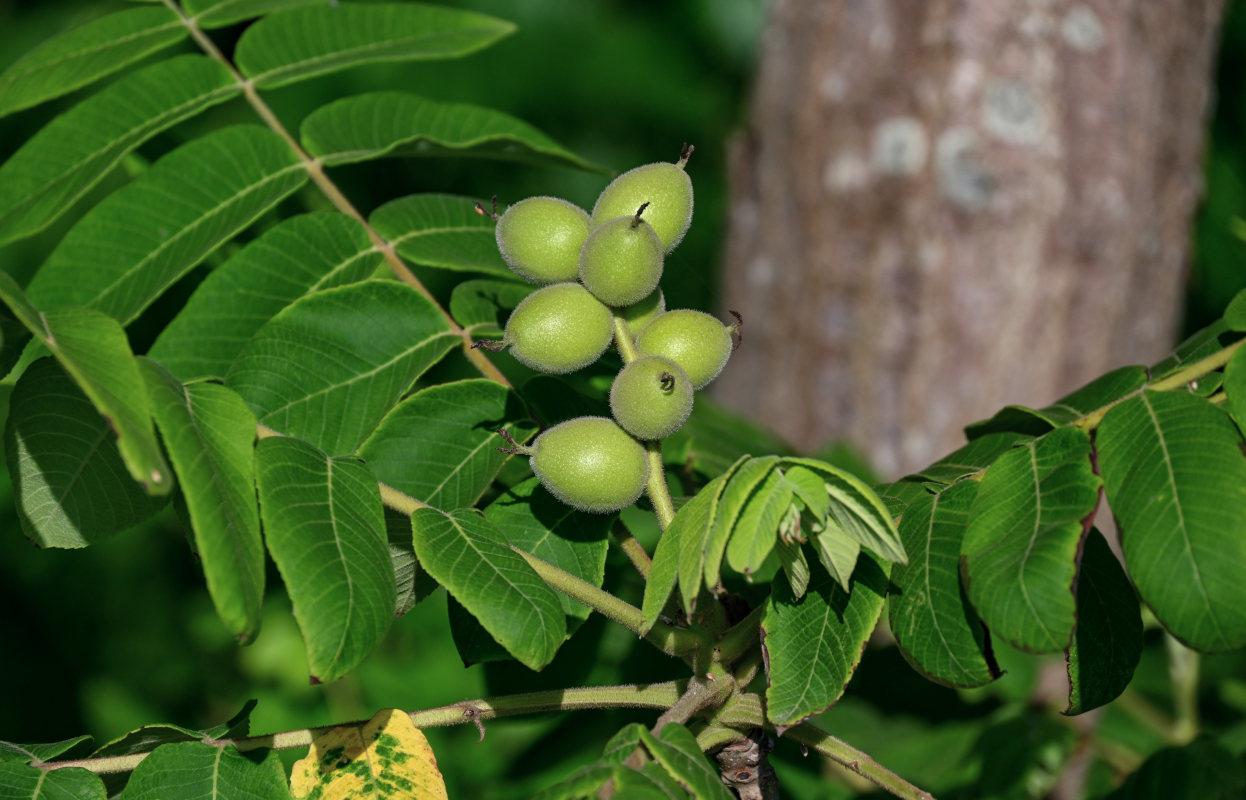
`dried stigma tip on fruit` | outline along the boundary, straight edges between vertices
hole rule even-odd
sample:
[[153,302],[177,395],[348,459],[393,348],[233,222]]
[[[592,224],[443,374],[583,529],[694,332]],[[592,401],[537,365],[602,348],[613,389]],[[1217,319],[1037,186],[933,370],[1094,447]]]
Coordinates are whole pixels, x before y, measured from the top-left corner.
[[611,311],[578,283],[559,283],[536,290],[521,301],[508,319],[504,340],[512,355],[522,363],[538,371],[557,374],[572,372],[594,363],[609,346],[613,338],[613,319]]
[[578,417],[550,428],[537,437],[532,447],[531,467],[545,488],[562,502],[579,510],[596,513],[610,513],[631,505],[639,498],[647,482],[649,468],[644,447],[610,419],[602,417]]
[[662,244],[663,250],[668,253],[677,246],[690,226],[693,209],[693,188],[682,161],[676,164],[661,162],[640,166],[620,175],[603,190],[592,211],[591,225],[595,227],[615,217],[633,215],[642,203],[650,203],[643,217],[653,228]]
[[661,439],[682,428],[693,408],[694,390],[691,382],[684,370],[671,360],[661,356],[643,356],[628,364],[618,373],[611,387],[609,398],[613,417],[623,429],[636,438],[644,440]]
[[696,390],[708,385],[721,372],[732,352],[732,330],[715,317],[700,311],[685,309],[679,309],[660,314],[647,324],[636,337],[636,350],[643,355],[660,355],[670,359],[683,368]]
[[500,253],[511,270],[527,281],[538,284],[548,284],[577,280],[580,251],[589,233],[589,215],[581,208],[558,198],[542,196],[528,198],[511,206],[498,218],[495,235]]
[[595,296],[607,305],[619,307],[637,303],[654,292],[662,275],[663,263],[662,245],[652,227],[636,213],[631,216],[613,218],[593,229],[580,251],[579,264],[579,277],[584,286]]

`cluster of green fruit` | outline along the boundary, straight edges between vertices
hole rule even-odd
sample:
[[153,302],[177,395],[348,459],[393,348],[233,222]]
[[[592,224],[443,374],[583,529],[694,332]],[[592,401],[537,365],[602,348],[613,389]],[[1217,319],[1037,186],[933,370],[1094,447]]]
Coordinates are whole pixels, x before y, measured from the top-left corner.
[[694,190],[684,168],[693,148],[687,147],[678,162],[647,164],[620,175],[603,190],[590,214],[572,203],[554,197],[532,197],[517,203],[496,218],[496,242],[505,261],[516,274],[543,287],[530,294],[511,312],[502,341],[476,343],[494,351],[506,348],[519,362],[544,373],[565,374],[593,364],[615,342],[625,363],[609,390],[612,418],[580,416],[543,431],[530,447],[511,442],[505,452],[529,456],[532,468],[545,487],[562,501],[581,510],[609,513],[635,503],[648,483],[650,464],[643,441],[657,441],[680,429],[692,411],[694,391],[708,385],[721,371],[732,352],[737,325],[729,326],[701,310],[667,310],[659,284],[666,255],[680,243],[691,222]]

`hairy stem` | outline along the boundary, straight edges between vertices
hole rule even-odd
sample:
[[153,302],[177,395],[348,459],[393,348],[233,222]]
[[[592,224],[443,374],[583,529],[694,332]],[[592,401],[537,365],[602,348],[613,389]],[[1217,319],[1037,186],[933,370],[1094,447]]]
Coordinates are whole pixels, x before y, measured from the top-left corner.
[[649,475],[647,487],[647,494],[653,506],[656,517],[660,527],[664,532],[673,520],[675,515],[673,503],[666,481],[665,471],[662,457],[660,441],[646,441],[645,445],[649,468]]
[[[417,728],[443,727],[464,724],[475,724],[483,720],[545,712],[613,708],[670,708],[686,691],[687,681],[671,681],[657,684],[573,688],[473,700],[430,709],[415,711],[408,714]],[[222,747],[231,744],[241,751],[260,749],[284,750],[308,747],[316,736],[334,728],[366,725],[368,719],[354,722],[232,739],[204,739],[205,744]],[[72,767],[85,768],[97,774],[114,774],[132,771],[149,753],[143,752],[121,756],[39,763],[33,765],[48,770]]]
[[616,519],[611,528],[612,534],[625,554],[642,577],[647,580],[652,563],[651,558],[642,545],[620,519]]
[[242,75],[233,64],[185,11],[174,0],[163,0],[163,4],[177,14],[195,42],[206,54],[226,67],[243,91],[246,101],[265,124],[283,139],[303,165],[312,180],[336,209],[360,223],[377,251],[381,253],[395,276],[429,300],[448,323],[453,333],[462,339],[464,354],[483,376],[510,388],[510,382],[482,352],[471,349],[472,335],[459,325],[437,301],[399,256],[391,243],[382,238],[325,173],[322,163],[304,150],[258,93],[253,83]]
[[765,605],[760,605],[755,608],[743,619],[723,634],[717,645],[717,656],[723,663],[730,664],[754,647],[759,644],[759,628],[765,613]]
[[849,770],[859,775],[892,794],[906,800],[934,800],[933,795],[915,786],[879,764],[868,755],[826,732],[812,723],[804,722],[790,729],[785,735],[810,747]]
[[1172,685],[1174,712],[1174,721],[1169,738],[1176,744],[1187,744],[1197,736],[1199,729],[1198,700],[1198,688],[1201,657],[1198,653],[1186,647],[1169,634],[1165,633],[1165,643],[1168,659],[1169,674]]

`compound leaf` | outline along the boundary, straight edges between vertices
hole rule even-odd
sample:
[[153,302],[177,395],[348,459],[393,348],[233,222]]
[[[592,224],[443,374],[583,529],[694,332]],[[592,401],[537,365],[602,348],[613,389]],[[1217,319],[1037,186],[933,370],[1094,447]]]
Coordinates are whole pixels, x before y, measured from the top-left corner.
[[431,386],[413,394],[391,409],[358,451],[381,481],[435,508],[450,510],[472,506],[480,498],[509,457],[496,449],[503,442],[496,431],[505,428],[517,441],[525,441],[537,430],[516,392],[491,380],[470,379]]
[[1120,530],[1121,544],[1129,573],[1142,598],[1171,633],[1192,648],[1205,652],[1224,652],[1246,646],[1246,585],[1240,578],[1246,571],[1246,519],[1239,511],[1246,506],[1246,463],[1240,450],[1241,437],[1228,414],[1204,399],[1187,393],[1147,391],[1114,407],[1100,424],[1096,440],[1106,493]]
[[394,281],[368,281],[309,294],[275,316],[246,344],[226,377],[227,384],[238,392],[255,411],[261,423],[288,435],[301,437],[331,454],[353,453],[420,375],[449,351],[459,340],[433,303],[413,289]]
[[64,237],[33,278],[28,289],[31,299],[42,308],[85,306],[102,311],[125,324],[134,320],[149,304],[204,257],[306,181],[306,170],[277,134],[257,126],[238,126],[219,130],[184,145],[166,155],[132,183],[114,192],[85,214]]
[[1127,576],[1100,532],[1092,528],[1085,540],[1077,584],[1077,627],[1065,657],[1070,688],[1068,706],[1063,713],[1070,715],[1080,714],[1111,702],[1122,693],[1132,678],[1141,656],[1143,640],[1143,630],[1139,603]]
[[417,557],[424,569],[479,621],[484,628],[513,656],[531,669],[538,670],[548,664],[565,638],[566,630],[563,609],[557,597],[522,557],[509,546],[501,531],[478,511],[469,509],[446,513],[430,508],[420,508],[412,516],[413,539]]
[[762,627],[768,678],[766,697],[767,716],[780,732],[830,707],[841,695],[860,660],[864,648],[881,614],[888,581],[889,562],[878,560],[867,552],[862,554],[857,563],[850,592],[845,592],[819,564],[811,564],[812,579],[804,596],[797,601],[784,581],[775,582],[766,606]]
[[292,216],[250,242],[205,278],[180,313],[165,327],[148,353],[181,379],[209,375],[224,376],[244,346],[269,319],[305,294],[361,281],[373,274],[383,259],[359,222],[335,211]]
[[164,503],[149,496],[128,472],[117,447],[114,432],[75,383],[52,358],[43,358],[31,364],[18,380],[12,394],[5,433],[5,447],[19,520],[26,535],[39,547],[82,548],[151,517]]
[[1100,480],[1092,468],[1090,438],[1081,429],[1065,427],[1009,451],[995,461],[985,475],[971,509],[962,544],[963,569],[969,598],[992,632],[1020,649],[1032,652],[1055,652],[1067,648],[1075,625],[1074,585],[1082,536],[1098,503]]
[[384,636],[396,609],[395,576],[387,543],[383,510],[376,479],[366,467],[350,458],[330,458],[303,440],[275,437],[260,440],[255,453],[257,485],[266,541],[288,591],[305,644],[313,681],[335,680],[357,665]]
[[253,452],[256,420],[244,401],[227,387],[209,383],[182,384],[153,360],[138,360],[152,400],[156,420],[181,485],[192,524],[196,548],[217,613],[240,642],[248,643],[259,633],[264,587],[264,555],[254,481]]
[[0,117],[62,95],[94,82],[151,53],[182,39],[188,32],[173,10],[162,7],[124,9],[93,20],[50,39],[18,60],[0,75]]
[[441,102],[401,92],[384,91],[343,98],[317,109],[304,120],[299,136],[308,152],[329,165],[362,161],[385,156],[433,156],[466,155],[534,164],[600,171],[525,122],[502,112],[473,105]]
[[515,277],[500,256],[495,237],[495,223],[489,218],[476,212],[475,202],[467,198],[442,194],[418,194],[396,199],[379,207],[371,214],[369,221],[378,234],[390,242],[401,256],[423,266],[452,270],[481,272],[507,278]]
[[135,769],[120,796],[120,800],[222,800],[241,797],[271,800],[289,797],[283,766],[276,752],[271,750],[243,755],[231,744],[215,746],[197,742],[162,744],[144,758]]
[[891,629],[906,660],[932,681],[952,687],[972,687],[984,685],[1000,676],[1001,672],[993,657],[985,631],[963,590],[959,570],[962,541],[971,506],[979,488],[975,481],[963,481],[936,495],[926,495],[909,505],[899,526],[899,531],[910,559],[908,564],[895,567],[891,575],[892,587],[889,599],[889,620]]
[[448,795],[432,749],[423,733],[416,727],[408,715],[398,710],[387,709],[377,712],[363,727],[351,726],[336,727],[314,736],[309,754],[293,765],[290,787],[295,798],[360,798],[364,800],[381,800],[385,798],[401,798],[405,800],[446,800]]
[[41,231],[71,206],[73,202],[105,176],[128,153],[159,132],[241,92],[226,66],[205,56],[188,54],[151,65],[119,80],[51,121],[32,137],[0,167],[0,244]]
[[457,58],[484,48],[515,31],[513,24],[475,12],[418,4],[345,4],[293,9],[270,14],[249,27],[238,41],[234,60],[241,72],[259,87],[274,87],[366,63]]

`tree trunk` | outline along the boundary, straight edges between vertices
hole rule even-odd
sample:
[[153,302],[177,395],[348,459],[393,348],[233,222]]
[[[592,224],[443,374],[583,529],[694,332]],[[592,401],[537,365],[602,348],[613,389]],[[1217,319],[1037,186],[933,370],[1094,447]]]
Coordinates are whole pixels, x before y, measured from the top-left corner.
[[813,450],[833,440],[853,442],[888,477],[920,468],[963,442],[962,426],[1011,402],[1040,407],[1115,366],[1156,361],[1173,346],[1188,255],[1189,227],[1201,190],[1201,162],[1211,67],[1223,0],[775,0],[764,39],[749,128],[733,146],[731,214],[723,305],[745,315],[744,344],[717,383],[716,395],[731,407],[767,423],[801,450]]

